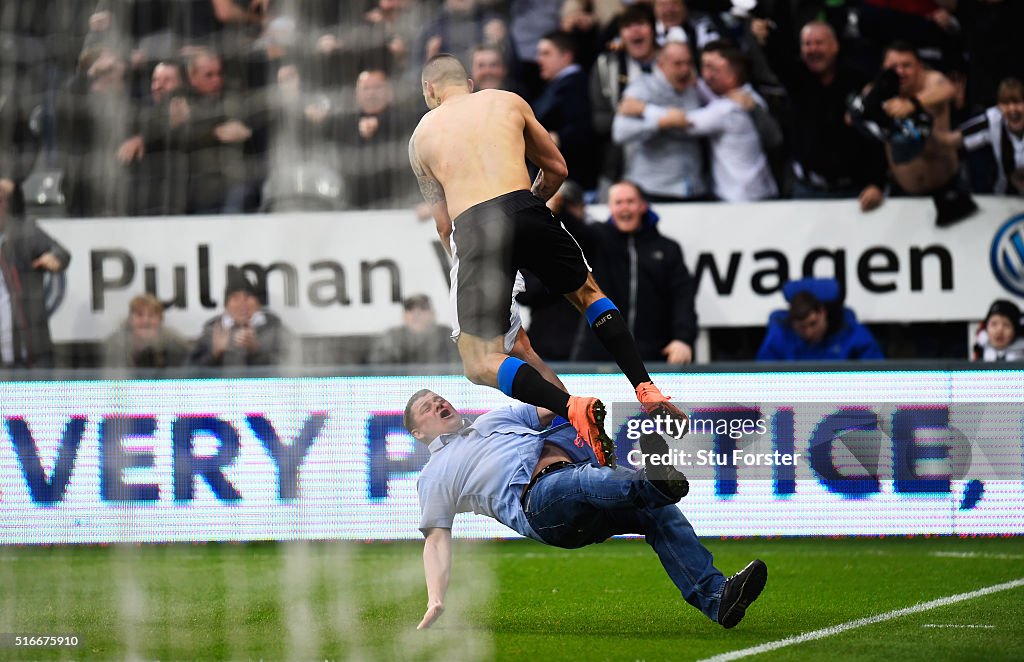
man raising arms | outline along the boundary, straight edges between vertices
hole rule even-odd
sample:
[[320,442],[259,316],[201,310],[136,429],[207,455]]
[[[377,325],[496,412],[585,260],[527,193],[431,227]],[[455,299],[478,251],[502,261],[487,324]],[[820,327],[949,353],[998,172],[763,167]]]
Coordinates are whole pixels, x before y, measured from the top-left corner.
[[977,207],[959,176],[960,163],[957,147],[949,141],[951,104],[956,92],[954,85],[940,72],[926,69],[913,47],[903,42],[895,42],[885,50],[883,71],[867,93],[853,104],[854,123],[885,143],[892,178],[905,193],[912,195],[932,195],[937,210],[936,225],[945,226],[963,219],[975,212]]
[[[565,416],[594,451],[600,464],[615,464],[613,441],[603,432],[604,405],[597,399],[572,396],[547,380],[534,367],[511,355],[518,329],[510,329],[510,310],[517,269],[529,269],[553,292],[562,293],[582,313],[636,390],[638,398],[650,415],[686,418],[653,384],[621,314],[597,286],[577,243],[553,217],[543,203],[555,193],[568,174],[564,159],[527,104],[520,96],[500,90],[483,90],[473,95],[473,84],[458,59],[444,53],[431,59],[424,68],[422,78],[423,96],[430,110],[422,119],[410,141],[409,156],[421,190],[435,218],[438,234],[453,258],[451,296],[454,312],[453,327],[466,376],[474,383],[496,387],[509,396]],[[540,169],[532,185],[525,165],[526,158]]]

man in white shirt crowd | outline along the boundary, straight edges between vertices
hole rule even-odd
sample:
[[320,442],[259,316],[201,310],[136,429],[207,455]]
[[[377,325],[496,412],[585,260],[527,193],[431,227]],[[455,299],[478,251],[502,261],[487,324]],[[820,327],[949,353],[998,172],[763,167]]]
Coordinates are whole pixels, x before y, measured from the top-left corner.
[[776,122],[768,113],[765,103],[746,82],[746,66],[744,56],[738,48],[725,41],[711,42],[703,50],[701,57],[703,81],[710,93],[710,100],[704,107],[686,113],[687,125],[686,132],[690,135],[708,137],[711,148],[713,187],[715,197],[728,202],[761,200],[777,197],[778,192],[764,147],[771,148],[776,140],[781,140],[781,132]]

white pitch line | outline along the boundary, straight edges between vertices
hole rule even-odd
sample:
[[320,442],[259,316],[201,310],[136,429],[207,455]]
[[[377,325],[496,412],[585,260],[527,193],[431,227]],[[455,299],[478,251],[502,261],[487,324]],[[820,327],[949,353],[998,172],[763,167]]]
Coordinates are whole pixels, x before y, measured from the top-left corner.
[[993,629],[997,626],[989,624],[922,624],[921,628],[943,628],[966,629]]
[[943,558],[975,559],[982,558],[986,559],[1009,560],[1015,560],[1024,559],[1024,555],[1016,554],[973,552],[936,551],[929,553],[929,556]]
[[725,653],[701,660],[700,662],[726,662],[751,656],[810,641],[821,639],[839,634],[849,630],[925,611],[1024,586],[1024,578],[983,588],[975,591],[953,595],[868,617],[748,648]]

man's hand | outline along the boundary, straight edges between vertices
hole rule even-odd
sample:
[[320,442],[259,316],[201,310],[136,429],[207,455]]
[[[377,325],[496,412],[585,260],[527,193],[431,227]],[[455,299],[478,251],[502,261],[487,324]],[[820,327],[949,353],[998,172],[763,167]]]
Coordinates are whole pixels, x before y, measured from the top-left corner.
[[859,197],[860,208],[862,212],[868,212],[880,207],[884,200],[884,194],[880,188],[874,185],[869,185],[864,188]]
[[451,564],[451,528],[432,528],[427,530],[424,546],[423,558],[428,600],[428,608],[417,629],[426,629],[441,616],[444,610],[444,597],[448,587]]
[[58,258],[52,253],[48,252],[41,255],[32,262],[32,267],[35,269],[43,269],[52,272],[56,272],[60,271],[62,264]]
[[141,136],[133,136],[123,142],[117,151],[117,158],[118,162],[124,165],[143,158],[145,151],[144,142]]
[[358,132],[361,138],[368,140],[372,138],[379,128],[379,119],[375,116],[367,116],[359,119],[358,124]]
[[646,103],[638,98],[622,98],[619,105],[618,112],[622,115],[630,117],[642,117],[646,108]]
[[506,26],[503,20],[495,18],[487,21],[483,28],[484,43],[492,45],[500,45],[505,41],[507,34]]
[[257,350],[259,345],[255,332],[252,328],[245,327],[236,330],[233,336],[232,340],[234,344],[245,349],[249,352],[253,352]]
[[323,123],[327,119],[329,112],[328,108],[325,103],[319,102],[313,102],[306,105],[304,112],[305,118],[314,124],[319,125]]
[[756,102],[753,96],[745,90],[741,88],[737,88],[732,90],[727,94],[728,98],[741,107],[745,111],[749,112],[755,107]]
[[428,60],[440,53],[443,45],[443,40],[441,36],[435,35],[427,40],[425,47],[425,60]]
[[243,122],[236,120],[231,120],[217,126],[214,130],[215,137],[222,143],[239,143],[247,140],[252,136],[252,132]]
[[421,621],[417,627],[418,630],[428,629],[444,612],[444,606],[442,601],[433,601],[428,603],[428,607]]
[[945,31],[951,31],[955,28],[953,16],[947,9],[939,8],[931,13],[927,18]]
[[661,354],[666,356],[666,362],[673,364],[690,364],[692,361],[692,349],[690,345],[680,340],[672,340],[661,350]]
[[220,358],[226,351],[231,338],[231,333],[219,323],[214,325],[211,343],[211,353],[214,358]]
[[410,49],[402,37],[395,35],[388,41],[387,46],[388,50],[396,60],[404,60]]
[[915,106],[913,102],[908,99],[900,97],[895,97],[885,101],[882,105],[883,111],[895,119],[902,119],[911,115],[915,110]]
[[189,120],[190,116],[190,108],[188,102],[184,97],[176,96],[169,101],[168,106],[168,115],[170,128],[174,129],[177,128]]
[[583,32],[588,32],[595,28],[596,22],[596,18],[593,14],[580,10],[567,15],[563,16],[561,22],[561,30],[568,32],[572,32],[575,30],[579,30]]
[[317,52],[321,54],[331,54],[342,49],[342,44],[335,35],[329,34],[320,36],[316,43]]
[[660,118],[658,123],[659,129],[685,129],[690,126],[690,122],[685,112],[678,108],[672,107],[667,109],[665,115]]
[[106,10],[102,10],[94,13],[89,17],[88,22],[90,32],[105,32],[111,28],[113,21],[112,13]]

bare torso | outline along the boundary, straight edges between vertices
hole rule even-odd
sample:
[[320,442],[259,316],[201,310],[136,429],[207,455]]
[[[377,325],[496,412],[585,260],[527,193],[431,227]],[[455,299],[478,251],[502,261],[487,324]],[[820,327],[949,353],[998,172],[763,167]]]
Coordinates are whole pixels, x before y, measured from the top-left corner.
[[[912,195],[924,195],[933,193],[947,184],[956,173],[959,166],[958,154],[956,148],[942,143],[933,136],[928,139],[921,154],[911,161],[901,164],[893,164],[890,147],[886,147],[893,177],[902,189]],[[950,128],[950,105],[948,101],[930,106],[925,106],[925,110],[933,117],[933,133],[948,132]]]
[[453,219],[473,205],[516,190],[530,190],[531,183],[525,160],[526,147],[524,133],[526,122],[521,106],[524,102],[516,95],[498,90],[483,91],[452,96],[422,118],[413,136],[413,141],[419,160],[443,188],[449,214]]

